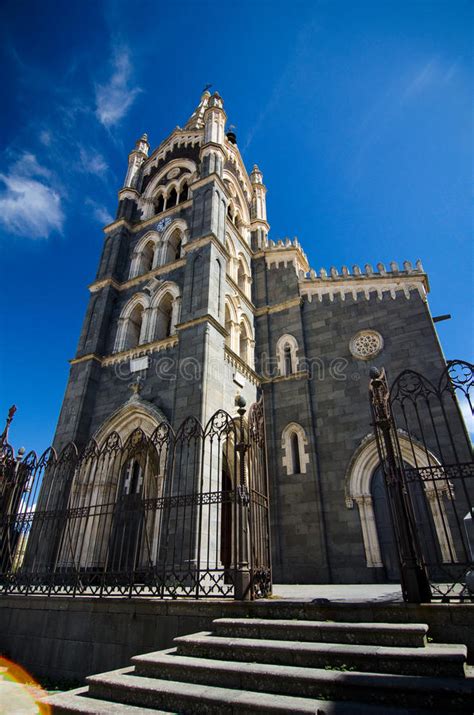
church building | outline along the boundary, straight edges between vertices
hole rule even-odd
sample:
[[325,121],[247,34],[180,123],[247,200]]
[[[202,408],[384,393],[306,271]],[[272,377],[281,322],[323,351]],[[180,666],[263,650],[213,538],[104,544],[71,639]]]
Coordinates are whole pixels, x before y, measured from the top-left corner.
[[[269,486],[273,580],[278,583],[371,583],[396,578],[396,554],[369,407],[368,388],[370,367],[384,367],[389,376],[422,365],[426,375],[441,373],[444,361],[427,301],[429,282],[421,263],[383,264],[313,270],[298,239],[271,240],[266,207],[266,185],[257,164],[249,173],[243,162],[234,132],[226,129],[226,115],[222,98],[205,90],[199,104],[183,128],[178,126],[152,152],[145,133],[131,152],[115,220],[104,229],[105,239],[96,278],[89,287],[90,297],[55,436],[56,450],[73,440],[80,448],[93,436],[97,441],[114,430],[125,437],[138,427],[150,435],[162,420],[176,426],[191,414],[204,424],[219,408],[236,415],[235,397],[243,396],[248,406],[263,395]],[[442,553],[445,547],[441,513],[430,514]],[[363,246],[354,247],[354,260],[361,256]],[[411,458],[407,444],[406,462]]]

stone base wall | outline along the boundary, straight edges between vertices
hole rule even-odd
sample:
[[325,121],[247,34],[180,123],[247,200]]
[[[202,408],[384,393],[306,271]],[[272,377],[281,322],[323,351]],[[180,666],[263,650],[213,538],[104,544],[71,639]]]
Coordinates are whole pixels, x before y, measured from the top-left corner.
[[250,603],[228,602],[165,601],[138,599],[114,599],[51,597],[20,597],[8,596],[0,598],[0,653],[23,666],[38,679],[46,679],[63,687],[76,685],[88,675],[126,666],[132,656],[171,647],[173,639],[177,636],[210,629],[212,620],[221,617],[247,617],[296,618],[361,622],[411,622],[428,623],[430,630],[428,635],[438,642],[467,644],[469,662],[474,663],[474,605],[352,604],[348,603],[323,605],[300,602],[289,602],[272,600]]

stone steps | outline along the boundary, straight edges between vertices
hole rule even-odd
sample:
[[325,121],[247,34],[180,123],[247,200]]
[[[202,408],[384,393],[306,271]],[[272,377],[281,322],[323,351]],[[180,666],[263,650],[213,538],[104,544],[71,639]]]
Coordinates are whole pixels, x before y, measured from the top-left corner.
[[83,687],[64,693],[59,693],[44,700],[47,702],[54,700],[53,713],[60,715],[66,714],[87,715],[149,715],[153,712],[157,715],[169,715],[169,711],[151,710],[126,704],[120,704],[114,701],[98,700],[90,696],[88,687]]
[[327,667],[345,669],[351,668],[365,672],[393,673],[407,675],[435,675],[445,677],[464,677],[467,648],[462,645],[437,645],[429,644],[423,648],[407,648],[382,646],[302,642],[214,636],[211,632],[202,632],[187,636],[182,636],[174,639],[179,655],[226,660],[245,661],[319,668]]
[[86,688],[45,698],[55,713],[88,713],[92,715],[133,715],[164,712],[222,715],[251,715],[259,713],[295,713],[365,715],[421,715],[455,713],[473,713],[474,679],[472,671],[466,668],[466,648],[462,645],[436,645],[426,643],[427,626],[423,624],[352,623],[300,620],[223,618],[213,622],[213,631],[174,638],[175,648],[133,657],[131,667],[88,677]]
[[304,642],[323,642],[365,645],[380,645],[406,647],[422,647],[426,645],[426,636],[428,629],[427,624],[354,623],[343,622],[269,619],[257,619],[221,618],[213,621],[213,632],[220,636],[231,636],[235,637],[283,640],[292,640]]
[[474,696],[474,677],[462,678],[442,678],[331,670],[250,662],[242,663],[195,657],[179,656],[176,648],[165,651],[138,656],[132,659],[136,675],[206,685],[218,685],[228,688],[288,695],[301,695],[312,698],[386,704],[401,707],[417,707],[421,701],[427,707],[468,708]]
[[[139,705],[146,708],[165,707],[173,712],[220,715],[251,715],[275,713],[301,715],[331,715],[335,713],[343,713],[347,715],[380,715],[381,711],[379,706],[359,703],[340,703],[306,697],[281,695],[262,692],[230,689],[221,687],[188,683],[136,676],[133,672],[126,669],[88,678],[90,692],[94,697]],[[383,712],[389,715],[408,715],[409,711],[404,708],[384,707]],[[428,715],[430,713],[445,714],[444,710],[411,709],[410,714]]]

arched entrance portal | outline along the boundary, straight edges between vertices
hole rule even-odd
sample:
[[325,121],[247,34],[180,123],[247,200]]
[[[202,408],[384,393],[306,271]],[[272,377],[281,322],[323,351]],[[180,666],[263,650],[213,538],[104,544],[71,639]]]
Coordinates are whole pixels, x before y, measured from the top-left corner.
[[[398,563],[395,537],[383,474],[380,467],[377,446],[373,435],[368,435],[362,442],[354,454],[346,474],[346,507],[353,508],[355,503],[358,507],[367,567],[384,569],[387,579],[398,580]],[[420,481],[413,481],[410,485],[416,527],[422,541],[423,552],[425,556],[447,563],[451,560],[455,551],[447,515],[449,496],[445,481],[439,481],[436,490],[433,486],[433,482],[426,482],[424,487]],[[404,462],[408,468],[415,460],[419,467],[440,463],[434,455],[425,451],[400,433],[398,437]]]

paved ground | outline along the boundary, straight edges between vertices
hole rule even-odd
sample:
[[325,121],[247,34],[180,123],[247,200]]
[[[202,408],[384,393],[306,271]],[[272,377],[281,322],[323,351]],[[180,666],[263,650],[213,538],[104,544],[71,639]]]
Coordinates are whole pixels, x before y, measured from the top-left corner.
[[310,602],[316,599],[325,599],[335,602],[402,602],[402,596],[400,586],[396,584],[378,584],[318,585],[308,585],[278,584],[273,586],[273,597],[289,601],[303,601]]

